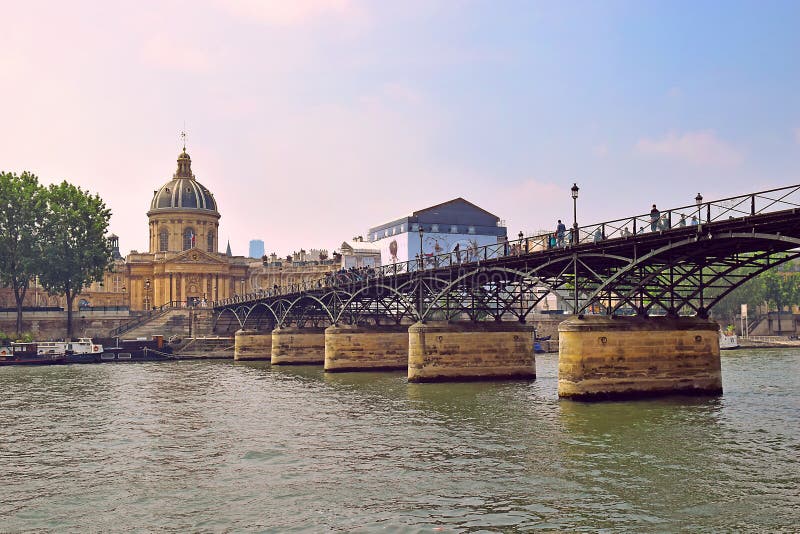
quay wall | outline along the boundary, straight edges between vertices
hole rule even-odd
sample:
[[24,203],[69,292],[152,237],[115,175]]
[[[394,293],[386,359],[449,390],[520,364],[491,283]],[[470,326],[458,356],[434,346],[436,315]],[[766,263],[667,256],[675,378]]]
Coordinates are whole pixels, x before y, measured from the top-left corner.
[[[73,336],[78,337],[107,337],[111,330],[118,327],[131,319],[127,311],[123,312],[90,312],[74,311],[73,316]],[[35,340],[55,340],[65,338],[67,330],[67,315],[65,311],[49,311],[47,312],[33,312],[23,313],[22,332],[31,333]],[[0,312],[0,331],[13,338],[16,328],[16,313]]]

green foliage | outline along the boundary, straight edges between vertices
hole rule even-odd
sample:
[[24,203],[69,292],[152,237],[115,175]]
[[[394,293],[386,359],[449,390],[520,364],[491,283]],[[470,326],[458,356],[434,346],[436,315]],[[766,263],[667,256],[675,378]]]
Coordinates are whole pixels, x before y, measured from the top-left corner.
[[33,334],[29,332],[22,332],[24,333],[20,333],[17,337],[17,341],[25,343],[29,343],[34,341],[35,340]]
[[733,322],[740,313],[742,304],[747,304],[750,315],[755,313],[756,309],[765,302],[763,275],[751,279],[735,289],[714,306],[713,311],[715,317],[723,318],[729,321]]
[[112,249],[106,235],[111,214],[100,197],[89,193],[66,182],[49,186],[47,193],[47,206],[42,236],[42,249],[44,261],[40,270],[40,281],[47,291],[54,294],[63,294],[67,301],[67,337],[72,338],[72,305],[75,297],[85,286],[102,279],[104,272],[112,265]]
[[25,172],[18,176],[12,173],[0,172],[0,285],[13,289],[17,310],[17,331],[21,330],[22,314],[22,304],[30,282],[39,270],[41,262],[41,232],[45,212],[46,194],[35,175]]

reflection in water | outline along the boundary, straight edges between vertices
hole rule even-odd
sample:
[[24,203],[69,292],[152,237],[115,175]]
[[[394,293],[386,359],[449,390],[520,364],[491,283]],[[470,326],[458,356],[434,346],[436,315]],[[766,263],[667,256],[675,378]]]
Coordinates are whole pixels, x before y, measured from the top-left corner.
[[800,354],[789,352],[742,352],[723,359],[725,395],[715,398],[681,398],[593,404],[557,400],[556,356],[537,357],[537,381],[409,385],[403,372],[325,374],[319,366],[271,366],[264,362],[188,362],[0,369],[0,416],[4,422],[0,450],[4,473],[0,494],[1,530],[36,529],[110,531],[157,529],[200,531],[241,530],[346,530],[447,531],[540,529],[693,530],[789,530],[797,523],[800,435]]

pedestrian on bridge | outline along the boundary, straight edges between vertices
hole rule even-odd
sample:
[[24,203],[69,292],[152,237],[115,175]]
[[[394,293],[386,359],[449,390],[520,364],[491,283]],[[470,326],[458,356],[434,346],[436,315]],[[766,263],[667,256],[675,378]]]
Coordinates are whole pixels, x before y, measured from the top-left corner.
[[653,204],[650,214],[651,230],[653,233],[658,229],[660,217],[660,211],[657,209],[656,204]]
[[566,226],[559,218],[557,226],[557,246],[563,249],[564,245],[564,239],[566,230]]
[[686,220],[686,216],[685,214],[681,214],[681,216],[680,220],[678,224],[679,227],[685,227],[687,223]]

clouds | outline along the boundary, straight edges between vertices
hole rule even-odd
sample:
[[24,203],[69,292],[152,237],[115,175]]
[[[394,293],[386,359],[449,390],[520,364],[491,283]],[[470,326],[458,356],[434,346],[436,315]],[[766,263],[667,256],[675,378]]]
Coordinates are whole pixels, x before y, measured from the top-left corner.
[[671,132],[658,139],[640,139],[636,144],[636,150],[641,154],[669,159],[701,166],[724,167],[735,167],[741,164],[744,158],[738,150],[726,142],[718,138],[713,130],[701,130],[681,133]]
[[160,34],[152,36],[145,41],[142,47],[141,56],[145,63],[154,66],[170,71],[175,71],[187,73],[201,74],[209,72],[213,66],[208,53],[198,48],[167,35]]
[[220,8],[232,15],[242,19],[280,27],[295,27],[307,25],[326,19],[335,19],[339,22],[364,22],[366,14],[351,0],[222,0],[217,3]]

